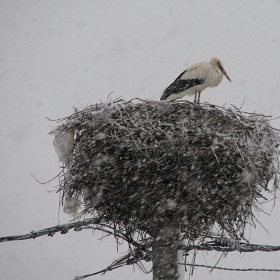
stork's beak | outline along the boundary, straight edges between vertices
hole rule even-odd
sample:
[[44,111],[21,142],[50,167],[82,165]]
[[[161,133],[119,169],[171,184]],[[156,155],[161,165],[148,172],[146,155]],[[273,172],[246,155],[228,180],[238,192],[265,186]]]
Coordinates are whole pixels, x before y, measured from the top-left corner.
[[227,74],[224,68],[220,65],[219,66],[219,67],[222,72],[231,83],[231,80]]

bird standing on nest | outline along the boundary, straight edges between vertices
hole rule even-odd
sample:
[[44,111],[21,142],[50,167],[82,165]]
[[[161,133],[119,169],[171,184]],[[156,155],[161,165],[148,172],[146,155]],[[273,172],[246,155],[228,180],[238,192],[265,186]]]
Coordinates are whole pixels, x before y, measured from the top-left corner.
[[199,104],[200,102],[200,95],[203,90],[208,87],[215,87],[219,85],[222,80],[224,74],[231,83],[231,81],[224,68],[223,68],[221,60],[215,57],[208,62],[201,62],[193,65],[178,76],[174,82],[165,89],[160,99],[161,100],[172,100],[184,97],[186,95],[195,95],[194,103]]

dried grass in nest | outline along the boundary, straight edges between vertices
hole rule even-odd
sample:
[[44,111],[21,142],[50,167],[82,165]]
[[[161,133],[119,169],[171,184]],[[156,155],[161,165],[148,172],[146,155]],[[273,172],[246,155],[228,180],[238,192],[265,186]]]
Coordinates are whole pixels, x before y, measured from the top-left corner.
[[[242,236],[246,223],[254,221],[253,208],[257,207],[258,199],[263,196],[263,191],[270,192],[277,188],[279,133],[269,125],[267,118],[262,115],[244,113],[236,109],[228,109],[207,104],[199,106],[186,101],[164,102],[115,100],[90,106],[67,117],[55,132],[57,138],[69,135],[73,141],[65,158],[65,175],[60,182],[60,189],[70,197],[81,197],[83,201],[83,213],[99,216],[105,216],[115,224],[132,232],[140,232],[155,235],[165,222],[174,220],[179,221],[186,238],[193,240],[206,233],[217,223],[221,229],[234,238]],[[268,189],[269,180],[274,180],[274,184]]]

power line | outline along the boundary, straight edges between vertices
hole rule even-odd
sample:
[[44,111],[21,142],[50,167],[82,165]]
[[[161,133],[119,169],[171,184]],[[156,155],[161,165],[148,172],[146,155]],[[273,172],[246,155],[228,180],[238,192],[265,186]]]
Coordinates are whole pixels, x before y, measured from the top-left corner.
[[[103,274],[109,271],[111,271],[120,267],[133,264],[141,266],[141,261],[148,261],[152,260],[151,244],[146,240],[143,244],[142,240],[136,241],[130,237],[129,239],[125,233],[118,230],[118,234],[111,228],[103,224],[109,221],[103,217],[99,218],[94,218],[85,220],[56,226],[47,228],[37,231],[32,231],[26,234],[13,236],[0,237],[0,242],[15,241],[31,239],[46,235],[52,237],[55,233],[60,232],[61,234],[65,234],[69,232],[69,230],[74,229],[74,231],[80,231],[85,229],[98,230],[105,232],[108,235],[113,235],[113,236],[124,240],[134,247],[134,251],[130,252],[126,255],[115,261],[111,265],[100,271],[90,274],[76,277],[75,280],[82,279],[99,274]],[[280,246],[262,245],[246,243],[241,242],[224,238],[216,238],[209,242],[205,242],[199,245],[188,245],[182,244],[178,245],[179,249],[184,251],[184,254],[188,254],[189,251],[196,250],[230,252],[236,251],[241,252],[271,252],[280,251]],[[263,268],[259,269],[251,268],[244,269],[238,268],[229,268],[197,264],[181,263],[177,264],[187,266],[188,266],[233,271],[240,271],[244,272],[248,271],[271,272],[280,272],[280,269],[267,269]],[[166,243],[162,246],[169,246],[172,244]]]

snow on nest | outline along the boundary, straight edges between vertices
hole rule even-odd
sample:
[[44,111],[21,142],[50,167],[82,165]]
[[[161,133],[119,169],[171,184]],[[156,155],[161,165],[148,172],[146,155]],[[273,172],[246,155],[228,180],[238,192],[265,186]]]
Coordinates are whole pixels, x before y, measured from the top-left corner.
[[[269,192],[278,187],[276,176],[278,172],[279,140],[279,133],[269,125],[267,116],[241,112],[236,109],[219,107],[208,104],[199,106],[187,101],[165,102],[116,100],[111,102],[96,104],[79,111],[64,119],[62,124],[54,131],[56,138],[65,135],[55,142],[65,149],[58,154],[65,160],[64,173],[61,179],[60,188],[68,197],[82,198],[83,202],[83,213],[91,214],[95,216],[105,216],[130,231],[140,231],[153,235],[168,217],[179,221],[186,238],[195,239],[211,229],[215,223],[219,224],[221,231],[225,231],[232,237],[242,236],[246,224],[254,219],[253,208],[257,206],[257,199],[262,197],[261,191]],[[274,185],[268,189],[268,181],[274,179]],[[64,155],[68,147],[72,147],[68,155]],[[67,143],[61,144],[65,138]]]

